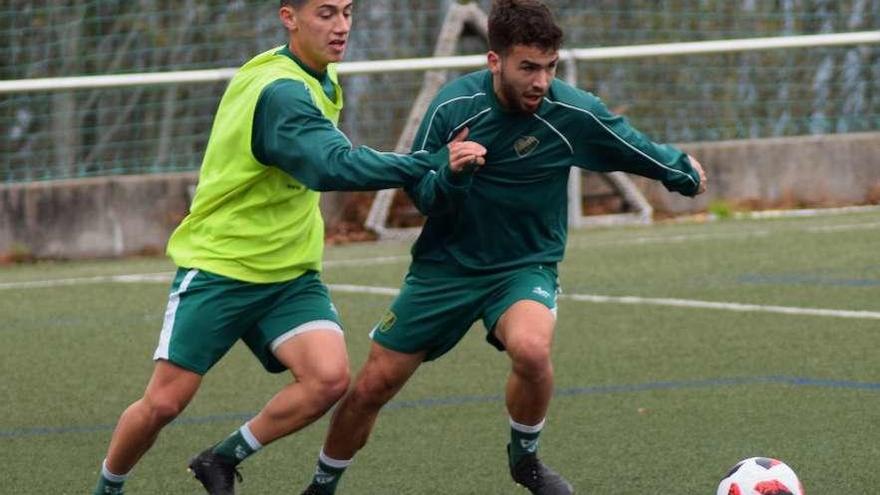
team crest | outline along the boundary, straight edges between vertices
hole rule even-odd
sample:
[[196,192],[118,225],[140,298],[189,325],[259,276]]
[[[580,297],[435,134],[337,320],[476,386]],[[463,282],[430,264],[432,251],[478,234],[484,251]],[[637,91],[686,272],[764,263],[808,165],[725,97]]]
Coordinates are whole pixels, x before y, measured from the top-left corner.
[[386,332],[390,330],[396,322],[396,315],[392,311],[388,310],[383,316],[376,328],[381,332]]
[[523,136],[514,143],[514,149],[519,157],[524,157],[528,155],[536,149],[540,142],[536,137],[532,136]]

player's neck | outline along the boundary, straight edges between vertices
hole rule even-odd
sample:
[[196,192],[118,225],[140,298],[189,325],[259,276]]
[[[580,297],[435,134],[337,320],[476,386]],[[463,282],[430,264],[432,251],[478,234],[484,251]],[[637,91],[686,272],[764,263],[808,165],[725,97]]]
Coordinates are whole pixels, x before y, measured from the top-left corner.
[[328,64],[313,60],[305,55],[305,50],[299,48],[295,40],[291,39],[288,45],[288,47],[295,61],[301,65],[305,69],[311,72],[318,76],[323,76],[326,72]]
[[506,111],[511,111],[510,104],[502,88],[500,79],[496,76],[493,75],[492,80],[492,86],[494,95],[496,100],[501,108]]

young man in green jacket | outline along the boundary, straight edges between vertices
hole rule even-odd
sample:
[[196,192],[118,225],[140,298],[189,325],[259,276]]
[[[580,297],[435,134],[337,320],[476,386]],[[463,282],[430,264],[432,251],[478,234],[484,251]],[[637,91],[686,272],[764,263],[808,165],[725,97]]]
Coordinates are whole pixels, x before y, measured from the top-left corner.
[[426,113],[414,143],[415,152],[439,150],[463,128],[470,128],[470,138],[487,147],[486,165],[460,179],[451,194],[427,179],[405,188],[416,205],[428,219],[412,251],[412,263],[396,301],[372,332],[372,348],[350,391],[335,409],[314,477],[305,494],[333,494],[342,473],[367,440],[379,412],[423,362],[436,359],[454,347],[477,319],[484,321],[487,341],[510,357],[511,369],[506,388],[506,405],[510,420],[510,436],[507,446],[507,466],[513,479],[536,494],[553,495],[574,493],[571,484],[537,458],[538,443],[553,392],[551,348],[556,318],[557,264],[562,260],[567,236],[567,186],[571,166],[602,172],[621,170],[659,180],[669,189],[690,197],[705,191],[705,176],[698,161],[672,146],[655,144],[620,117],[613,115],[597,97],[555,79],[562,33],[548,8],[537,0],[495,0],[489,18],[488,69],[458,78],[441,90]]
[[408,185],[420,179],[435,183],[439,190],[454,190],[455,175],[472,164],[483,164],[484,147],[460,139],[435,153],[420,152],[407,155],[378,152],[365,147],[355,148],[336,127],[343,101],[334,64],[343,58],[351,23],[352,0],[282,0],[278,15],[289,33],[289,43],[256,56],[241,68],[230,83],[220,103],[208,143],[191,212],[171,236],[167,251],[179,268],[172,285],[163,326],[155,354],[155,368],[142,398],[123,411],[113,435],[94,494],[120,494],[129,471],[154,442],[162,428],[180,414],[196,393],[204,375],[239,340],[244,341],[269,372],[290,371],[295,378],[235,433],[193,458],[188,467],[210,494],[233,494],[237,464],[267,444],[296,431],[318,419],[342,396],[349,384],[347,355],[339,317],[319,276],[325,235],[317,190],[375,190]]

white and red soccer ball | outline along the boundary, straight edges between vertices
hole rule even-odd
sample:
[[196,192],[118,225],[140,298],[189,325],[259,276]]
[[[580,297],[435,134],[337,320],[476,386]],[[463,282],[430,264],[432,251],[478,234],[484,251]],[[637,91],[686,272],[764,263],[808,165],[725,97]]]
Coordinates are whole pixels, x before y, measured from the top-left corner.
[[784,463],[776,459],[761,457],[753,457],[739,461],[725,476],[717,488],[717,495],[805,495],[802,485],[794,471]]

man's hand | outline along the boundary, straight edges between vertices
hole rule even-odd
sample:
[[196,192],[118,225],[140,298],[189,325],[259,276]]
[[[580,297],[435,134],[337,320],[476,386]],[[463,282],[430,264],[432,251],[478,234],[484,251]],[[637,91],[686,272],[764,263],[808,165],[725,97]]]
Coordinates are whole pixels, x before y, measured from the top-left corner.
[[465,128],[458,133],[448,145],[449,151],[449,164],[450,168],[453,173],[459,173],[472,170],[476,167],[484,165],[485,163],[486,148],[478,143],[470,141],[465,141],[469,132],[468,128]]
[[699,187],[695,195],[703,194],[707,189],[707,179],[706,174],[702,166],[698,160],[692,156],[688,155],[689,160],[692,166],[698,173],[700,180]]

